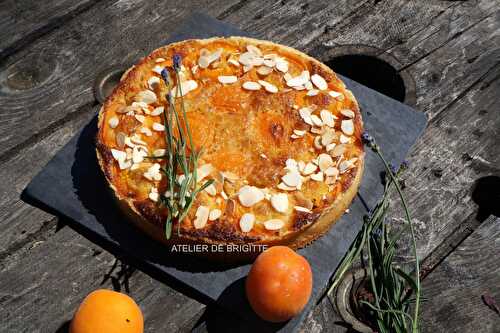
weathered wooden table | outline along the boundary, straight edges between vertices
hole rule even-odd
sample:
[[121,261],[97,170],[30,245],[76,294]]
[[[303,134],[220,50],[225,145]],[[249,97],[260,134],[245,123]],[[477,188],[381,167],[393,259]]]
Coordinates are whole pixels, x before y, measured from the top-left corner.
[[[435,0],[237,1],[55,0],[51,1],[4,0],[0,4],[0,238],[0,332],[64,332],[75,308],[86,294],[96,288],[112,288],[130,293],[143,309],[147,332],[198,330],[221,331],[230,316],[196,301],[124,263],[77,233],[56,218],[21,201],[20,194],[28,182],[61,147],[95,114],[97,107],[92,88],[96,74],[113,65],[135,60],[157,46],[180,21],[194,10],[202,11],[271,40],[298,48],[332,64],[335,68],[402,100],[429,116],[428,128],[409,156],[410,168],[406,175],[406,194],[418,228],[418,245],[426,275],[423,284],[425,301],[421,324],[424,332],[500,332],[500,316],[483,303],[481,295],[490,295],[500,304],[500,235],[499,202],[488,203],[488,198],[498,198],[500,167],[500,0],[440,1]],[[324,299],[303,324],[303,331],[346,332],[329,301]],[[382,73],[370,71],[369,65],[378,59],[386,61],[392,66]],[[395,81],[387,86],[382,75],[395,75]],[[392,215],[393,224],[402,221],[397,212]]]

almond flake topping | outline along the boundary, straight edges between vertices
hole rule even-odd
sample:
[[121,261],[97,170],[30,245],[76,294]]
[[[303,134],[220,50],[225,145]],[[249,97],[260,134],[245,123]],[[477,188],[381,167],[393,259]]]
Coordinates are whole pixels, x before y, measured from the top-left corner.
[[160,82],[160,78],[156,76],[151,76],[153,77],[149,78],[147,82],[148,84],[149,89],[154,90],[158,85],[159,87]]
[[222,215],[222,211],[219,209],[214,209],[210,211],[209,216],[209,220],[212,221],[216,220]]
[[152,132],[149,128],[145,127],[141,127],[139,131],[141,132],[139,133],[145,134],[147,136],[152,136]]
[[[277,57],[275,60],[275,66],[277,70],[283,73],[287,73],[288,71],[289,64],[288,63],[286,60],[280,57]],[[285,79],[286,81],[286,78]]]
[[299,137],[301,137],[305,135],[306,131],[302,130],[295,129],[294,128],[293,133]]
[[297,211],[306,213],[310,213],[313,212],[309,209],[305,207],[299,206],[294,206],[294,209]]
[[324,124],[323,123],[322,120],[316,115],[311,115],[311,119],[314,125],[320,127]]
[[324,180],[323,172],[321,171],[315,174],[313,174],[310,176],[312,180],[316,181],[321,182]]
[[323,171],[330,167],[331,166],[333,166],[333,160],[331,156],[327,154],[320,154],[318,158],[318,165],[321,171]]
[[327,176],[337,176],[339,174],[339,170],[336,168],[332,166],[333,167],[330,167],[325,170],[324,169],[324,174]]
[[239,191],[238,198],[241,204],[246,207],[250,207],[254,205],[264,199],[264,194],[259,188],[252,186],[246,185],[239,189]]
[[316,171],[317,170],[317,166],[314,164],[310,162],[308,162],[305,166],[303,172],[304,175],[309,175]]
[[137,119],[135,120],[139,121],[141,123],[143,123],[145,120],[145,116],[143,115],[137,114],[133,116]]
[[150,200],[155,201],[153,202],[157,202],[159,197],[159,194],[157,188],[153,187],[152,187],[150,192],[148,196]]
[[302,107],[304,108],[299,109],[299,114],[306,124],[313,125],[313,122],[311,118],[311,109],[306,107]]
[[276,93],[278,92],[278,88],[274,85],[268,82],[262,80],[258,80],[258,83],[264,87],[266,91],[272,93]]
[[339,140],[340,143],[343,144],[348,143],[350,142],[350,138],[346,136],[343,134],[341,134]]
[[164,156],[166,152],[166,150],[164,149],[157,149],[153,151],[153,156],[158,157]]
[[320,90],[314,89],[310,90],[307,90],[309,91],[305,94],[308,96],[314,96],[318,95],[319,91]]
[[237,77],[235,76],[218,76],[218,81],[223,84],[231,84],[237,82]]
[[[188,80],[186,81],[181,81],[181,83],[182,96],[185,96],[190,92],[197,89],[198,87],[198,85],[196,81],[194,80]],[[172,88],[172,92],[174,97],[180,97],[181,95],[177,96],[177,86],[176,86]]]
[[144,90],[140,92],[135,96],[135,100],[138,102],[145,102],[143,103],[150,104],[156,102],[157,100],[156,94],[153,91],[149,90]]
[[351,118],[350,120],[342,120],[341,124],[341,128],[345,135],[352,135],[354,132],[354,124]]
[[248,81],[243,83],[242,87],[247,90],[258,90],[262,87],[261,86],[259,83],[251,81]]
[[166,60],[164,58],[158,57],[160,58],[156,58],[155,61],[157,63],[165,62]]
[[132,157],[133,163],[137,164],[142,162],[143,161],[145,156],[147,156],[148,152],[147,151],[144,147],[139,146],[135,146],[137,147],[134,147],[132,153]]
[[339,92],[333,91],[329,91],[329,95],[334,98],[338,98],[342,96],[343,96],[343,94]]
[[239,224],[242,232],[248,232],[252,230],[255,221],[255,217],[253,214],[249,213],[245,213],[240,219]]
[[163,72],[164,67],[157,65],[151,70],[154,72],[161,75],[162,70]]
[[339,172],[342,173],[343,173],[350,169],[355,167],[355,162],[359,159],[357,158],[353,158],[351,159],[342,161],[339,165]]
[[193,223],[195,228],[199,229],[203,228],[206,224],[208,220],[209,216],[209,208],[205,206],[199,206],[197,210],[195,215],[196,217]]
[[147,171],[143,174],[145,178],[151,181],[156,180],[156,181],[160,181],[161,180],[161,176],[160,169],[161,167],[159,163],[155,163],[150,167],[149,167]]
[[121,161],[125,161],[125,160],[127,156],[126,152],[114,149],[111,149],[111,152],[114,159],[119,162]]
[[272,207],[278,212],[283,213],[287,212],[288,206],[288,195],[283,193],[279,193],[277,194],[273,194],[270,199]]
[[224,49],[220,48],[215,51],[211,53],[208,53],[208,51],[204,49],[200,51],[201,55],[199,59],[198,62],[199,67],[203,68],[207,68],[211,63],[219,59],[222,54],[223,50]]
[[162,114],[163,114],[164,110],[164,107],[162,106],[158,107],[156,107],[151,113],[152,116],[158,116]]
[[313,74],[311,77],[311,80],[314,85],[320,90],[326,90],[328,87],[328,85],[324,78],[317,74]]
[[340,112],[340,113],[348,118],[354,118],[355,116],[355,114],[352,110],[348,109],[342,109]]
[[281,178],[284,183],[288,186],[290,187],[294,187],[300,189],[302,181],[302,179],[298,171],[290,171]]
[[346,145],[344,144],[338,144],[340,145],[336,145],[330,153],[331,156],[336,157],[340,156],[344,153],[346,149]]
[[307,71],[303,71],[299,76],[293,77],[285,82],[290,87],[297,87],[305,85],[309,80],[310,79],[309,72],[309,71],[305,70]]
[[335,137],[335,131],[332,129],[327,129],[323,134],[321,137],[321,144],[326,147],[327,146],[332,143]]
[[204,164],[197,169],[197,175],[198,181],[200,181],[211,174],[214,170],[214,166],[213,168],[212,164]]
[[156,122],[152,124],[152,126],[153,130],[158,131],[164,131],[165,129],[164,125],[159,123],[156,123]]
[[215,186],[213,185],[215,184],[211,184],[205,188],[205,190],[208,194],[212,196],[216,196],[217,195],[217,191]]
[[257,47],[251,44],[248,44],[246,47],[248,52],[249,52],[256,55],[261,56],[262,56],[262,54],[261,50]]
[[320,111],[320,116],[324,124],[330,127],[334,127],[335,122],[333,117],[332,113],[327,110],[324,109]]
[[274,70],[270,67],[265,66],[261,66],[257,68],[257,73],[264,76],[268,75]]
[[264,222],[264,227],[268,230],[277,230],[281,229],[284,225],[284,223],[282,220],[278,219],[272,219]]
[[119,121],[118,117],[111,117],[108,122],[109,126],[114,129],[115,128],[118,126],[119,122]]
[[240,63],[236,60],[232,58],[231,58],[227,60],[228,63],[233,65],[237,67],[240,67]]

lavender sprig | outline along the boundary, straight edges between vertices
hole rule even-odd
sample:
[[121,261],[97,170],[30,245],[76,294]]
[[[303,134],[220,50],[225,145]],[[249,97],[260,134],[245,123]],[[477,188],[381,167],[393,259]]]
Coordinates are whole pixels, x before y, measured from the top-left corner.
[[[167,239],[170,239],[174,219],[177,219],[178,227],[178,234],[180,234],[180,224],[187,215],[198,193],[213,183],[213,178],[207,181],[199,187],[197,187],[197,174],[198,160],[201,155],[201,150],[197,152],[193,141],[185,108],[179,73],[181,69],[182,57],[177,54],[173,56],[173,74],[177,83],[177,88],[174,94],[179,97],[182,111],[182,116],[185,126],[181,124],[181,116],[176,108],[172,87],[173,83],[171,79],[169,70],[165,67],[161,72],[161,76],[167,88],[166,99],[168,103],[168,107],[164,109],[164,119],[166,150],[166,154],[159,158],[166,158],[166,162],[162,170],[167,179],[167,192],[160,195],[160,203],[164,205],[167,209],[167,216],[165,224],[165,234]],[[189,144],[189,155],[186,150]]]

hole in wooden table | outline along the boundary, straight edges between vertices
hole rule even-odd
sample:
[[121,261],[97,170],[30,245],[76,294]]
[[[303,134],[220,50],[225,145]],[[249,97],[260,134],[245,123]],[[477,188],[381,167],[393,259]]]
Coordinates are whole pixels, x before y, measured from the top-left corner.
[[394,99],[409,105],[416,105],[415,81],[406,69],[401,69],[403,66],[394,56],[378,48],[366,45],[356,45],[328,46],[322,45],[312,50],[311,54],[322,61],[337,73],[347,77]]
[[472,191],[472,198],[475,203],[479,206],[478,219],[481,220],[485,219],[492,214],[500,218],[500,176],[488,176],[482,177],[475,181]]
[[396,69],[388,63],[382,60],[372,56],[360,54],[355,54],[351,55],[341,55],[325,63],[336,72],[352,79],[385,95],[402,102],[405,100],[406,91],[403,79]]

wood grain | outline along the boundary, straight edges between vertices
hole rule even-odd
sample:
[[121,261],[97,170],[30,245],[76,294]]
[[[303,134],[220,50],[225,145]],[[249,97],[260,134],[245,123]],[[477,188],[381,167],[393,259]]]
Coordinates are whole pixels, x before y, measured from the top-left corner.
[[490,333],[497,332],[500,325],[500,316],[491,309],[485,305],[481,297],[486,294],[492,297],[500,304],[500,267],[498,263],[500,248],[500,218],[489,218],[429,276],[423,283],[424,295],[428,300],[423,308],[421,324],[423,332],[473,332]]
[[[0,314],[7,319],[0,325],[2,331],[54,331],[68,319],[79,300],[89,291],[99,287],[102,278],[113,265],[115,259],[105,251],[95,256],[101,249],[66,227],[59,230],[57,219],[22,202],[18,197],[26,184],[95,112],[95,102],[91,88],[96,74],[112,65],[135,60],[160,44],[172,28],[193,10],[201,10],[269,39],[296,47],[307,52],[340,45],[363,44],[375,47],[396,57],[401,69],[412,73],[417,87],[417,108],[431,117],[428,129],[409,157],[410,167],[406,175],[406,193],[418,227],[419,255],[426,257],[454,230],[478,209],[470,197],[470,188],[475,180],[486,175],[500,175],[500,120],[498,116],[500,84],[500,0],[440,1],[375,1],[231,1],[185,0],[171,7],[160,1],[119,1],[63,0],[33,4],[26,1],[15,2],[8,0],[0,4],[0,174],[3,183],[0,194]],[[433,323],[424,325],[425,331],[436,331],[473,322],[467,328],[490,328],[486,321],[490,318],[476,298],[468,301],[462,289],[448,289],[445,284],[445,272],[452,272],[456,283],[466,289],[471,286],[477,290],[493,282],[487,266],[494,267],[489,258],[473,263],[466,253],[494,253],[485,243],[498,240],[498,233],[488,229],[472,235],[476,248],[465,241],[459,259],[450,259],[444,273],[438,268],[427,277],[436,279],[436,288],[428,281],[424,287],[438,297],[456,295],[473,316],[456,309],[456,316],[448,316],[447,305],[441,301],[427,305],[423,316]],[[131,295],[139,300],[147,318],[148,331],[172,331],[190,329],[205,307],[140,272],[131,276]],[[303,331],[344,331],[327,300],[320,304],[303,325]],[[479,274],[453,274],[468,265]],[[396,212],[391,218],[397,226],[401,221],[401,214]],[[111,278],[103,286],[113,287]],[[409,261],[410,257],[403,255],[401,261]],[[403,245],[402,254],[409,253]]]
[[7,0],[0,3],[0,29],[2,37],[0,41],[0,62],[4,58],[26,46],[41,36],[57,28],[67,21],[92,7],[99,0],[75,0],[41,1],[17,0]]

